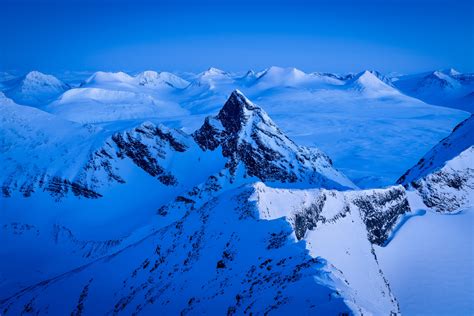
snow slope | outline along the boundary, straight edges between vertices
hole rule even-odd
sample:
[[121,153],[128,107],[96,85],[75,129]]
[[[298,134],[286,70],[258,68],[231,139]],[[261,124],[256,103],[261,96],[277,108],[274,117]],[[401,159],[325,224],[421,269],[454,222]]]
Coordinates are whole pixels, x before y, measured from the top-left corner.
[[472,269],[474,265],[474,246],[473,241],[474,209],[469,209],[455,215],[444,215],[428,212],[424,215],[411,218],[400,229],[387,247],[375,247],[380,265],[386,276],[390,281],[391,287],[400,304],[401,313],[405,315],[470,315],[474,310],[474,299],[472,295],[474,288],[474,277]]
[[69,120],[81,123],[99,123],[126,120],[130,120],[159,118],[163,119],[186,115],[187,111],[181,108],[173,102],[163,101],[147,93],[136,91],[118,90],[114,90],[99,88],[76,88],[68,91],[62,95],[55,101],[49,104],[44,110]]
[[[27,288],[23,291],[0,301],[2,313],[6,315],[14,315],[25,312],[61,314],[76,313],[91,315],[112,313],[126,315],[135,313],[150,314],[162,313],[169,314],[185,313],[240,314],[249,312],[260,314],[271,312],[286,314],[292,312],[307,313],[337,314],[350,312],[354,302],[345,302],[336,288],[346,288],[345,284],[334,276],[338,274],[321,259],[316,259],[309,256],[302,243],[297,243],[289,237],[291,229],[284,220],[259,220],[252,204],[246,203],[250,192],[245,188],[223,195],[188,213],[181,220],[162,228],[112,255],[104,257],[69,272]],[[272,232],[281,232],[281,238],[275,241]]]
[[454,128],[452,133],[429,151],[417,164],[406,172],[397,182],[409,187],[410,186],[419,191],[426,205],[435,209],[440,212],[452,212],[474,206],[474,116],[471,116]]
[[343,192],[320,190],[288,190],[269,188],[262,184],[257,184],[254,198],[257,202],[261,218],[269,219],[285,216],[295,229],[296,238],[305,240],[307,248],[312,256],[320,256],[324,258],[342,273],[353,294],[346,294],[353,297],[357,305],[367,309],[361,313],[369,313],[377,315],[385,315],[398,312],[398,304],[391,292],[389,284],[379,266],[373,244],[384,245],[389,239],[400,218],[410,211],[403,187],[396,187],[383,190],[351,191]]
[[169,86],[173,88],[178,88],[182,89],[188,86],[189,82],[171,73],[167,72],[162,72],[158,73],[154,71],[145,71],[138,74],[135,78],[139,85],[156,88]]

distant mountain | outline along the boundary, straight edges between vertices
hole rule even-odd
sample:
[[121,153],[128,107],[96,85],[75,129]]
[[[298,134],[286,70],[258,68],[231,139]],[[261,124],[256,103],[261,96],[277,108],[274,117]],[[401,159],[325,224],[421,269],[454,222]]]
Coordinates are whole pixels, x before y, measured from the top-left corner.
[[454,128],[451,134],[434,147],[412,168],[407,171],[397,182],[417,190],[421,195],[425,204],[429,207],[441,212],[453,212],[474,206],[474,116],[473,115]]
[[177,76],[166,72],[159,73],[152,71],[147,71],[140,73],[134,77],[122,72],[98,72],[93,74],[78,87],[67,91],[43,108],[49,112],[60,116],[66,119],[81,123],[96,123],[118,121],[124,121],[157,118],[174,117],[189,114],[178,103],[170,100],[169,95],[175,91],[185,88],[189,83]]
[[16,102],[20,104],[42,107],[65,91],[69,89],[70,87],[55,77],[51,75],[44,74],[38,71],[32,71],[27,74],[19,78],[4,82],[4,93]]
[[211,67],[205,71],[198,74],[196,76],[191,82],[188,88],[189,90],[198,89],[198,92],[203,92],[208,89],[211,90],[215,90],[220,88],[223,86],[233,85],[235,83],[234,76],[231,74],[217,68]]
[[114,83],[118,83],[133,84],[133,77],[123,72],[108,72],[98,71],[93,74],[81,84],[81,87],[86,86],[92,86],[108,84]]
[[139,74],[134,78],[137,80],[138,84],[143,86],[150,87],[162,87],[163,85],[167,85],[171,87],[176,88],[183,89],[189,85],[189,82],[171,73],[167,72],[160,72],[160,73],[153,71],[145,71]]
[[261,89],[266,89],[278,87],[298,87],[302,88],[307,87],[321,87],[325,85],[341,85],[344,83],[339,79],[326,74],[316,73],[308,74],[296,68],[284,68],[273,66],[265,70],[256,74],[255,85]]
[[[421,93],[425,92],[425,90],[436,89],[443,89],[448,91],[458,89],[460,86],[459,82],[453,77],[452,73],[454,72],[450,71],[446,73],[440,71],[436,71],[432,73],[422,78],[422,79],[416,88]],[[457,71],[455,74],[458,75]]]
[[368,95],[375,96],[397,94],[401,94],[392,84],[391,80],[379,73],[380,72],[366,70],[356,75],[347,81],[346,85],[348,88],[356,90]]
[[432,104],[445,106],[464,110],[470,112],[474,112],[474,103],[467,95],[474,92],[474,76],[471,74],[463,74],[453,69],[448,69],[415,75],[410,75],[398,77],[394,83],[400,90],[407,94],[418,98],[424,101]]
[[81,123],[94,123],[143,119],[174,117],[181,115],[186,115],[188,112],[175,103],[161,100],[157,97],[144,91],[137,90],[133,86],[129,88],[119,90],[117,87],[101,88],[97,87],[95,88],[82,86],[82,88],[70,89],[44,108],[49,112],[58,115],[69,120]]

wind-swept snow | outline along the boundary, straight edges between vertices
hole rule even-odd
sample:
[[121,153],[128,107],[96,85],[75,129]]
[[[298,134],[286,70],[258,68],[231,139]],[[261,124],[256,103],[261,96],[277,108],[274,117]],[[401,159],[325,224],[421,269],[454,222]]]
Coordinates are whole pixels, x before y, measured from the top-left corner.
[[456,215],[442,215],[429,212],[422,216],[417,216],[410,219],[403,225],[387,247],[376,247],[379,263],[386,276],[390,281],[391,287],[400,304],[401,313],[405,315],[467,315],[472,313],[474,309],[474,299],[472,295],[474,291],[474,280],[472,268],[474,264],[474,246],[473,241],[474,209],[468,209]]

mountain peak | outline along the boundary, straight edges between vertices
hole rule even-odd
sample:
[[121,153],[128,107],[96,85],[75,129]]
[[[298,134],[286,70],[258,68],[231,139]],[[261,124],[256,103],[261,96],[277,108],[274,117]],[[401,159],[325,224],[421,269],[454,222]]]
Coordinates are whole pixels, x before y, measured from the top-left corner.
[[45,74],[41,72],[34,70],[35,71],[31,71],[25,75],[22,81],[23,85],[28,84],[36,84],[47,85],[52,86],[63,87],[66,85],[54,76],[52,75]]
[[187,86],[189,82],[171,73],[167,72],[161,72],[159,73],[155,71],[149,70],[148,71],[144,71],[140,73],[135,77],[139,85],[144,86],[151,86],[156,87],[164,85],[169,86],[175,88],[183,88]]
[[361,72],[355,76],[350,80],[347,83],[348,86],[356,89],[357,90],[372,94],[384,94],[388,93],[390,94],[398,92],[393,86],[390,80],[377,71],[371,70],[366,70]]
[[126,73],[122,72],[111,72],[97,71],[88,78],[82,85],[87,84],[101,83],[112,82],[126,82],[128,83],[133,81],[132,77]]
[[308,148],[297,145],[283,133],[271,119],[264,110],[247,99],[239,90],[234,90],[219,113],[216,117],[208,117],[202,127],[193,134],[194,139],[203,150],[214,150],[221,146],[223,156],[228,159],[226,165],[232,175],[236,175],[239,165],[244,166],[246,175],[256,177],[264,181],[290,183],[305,183],[330,188],[346,188],[355,187],[348,179],[332,167],[331,160],[323,153],[315,148]]
[[390,79],[384,76],[384,75],[379,72],[375,70],[365,70],[354,77],[358,79],[362,78],[372,80],[379,80],[386,84],[391,85],[391,83]]
[[238,90],[234,90],[218,114],[217,119],[221,121],[222,124],[226,130],[232,133],[238,132],[243,124],[248,120],[248,117],[253,110],[260,108],[254,104],[244,96],[242,92]]
[[292,67],[285,67],[287,68],[276,66],[272,66],[259,73],[258,77],[261,78],[265,76],[278,77],[278,76],[293,77],[303,77],[307,74],[302,71],[296,68]]
[[447,75],[452,76],[456,76],[461,74],[462,73],[453,68],[447,68],[449,69],[445,69],[438,71],[441,72]]
[[43,78],[49,76],[41,72],[34,70],[32,71],[31,71],[25,75],[25,79],[29,80],[41,78]]
[[209,76],[222,75],[226,75],[228,74],[224,71],[220,69],[213,67],[211,67],[204,71],[201,76]]
[[420,82],[417,88],[419,90],[424,89],[429,87],[439,89],[452,89],[459,86],[459,82],[454,78],[450,75],[443,71],[435,71],[430,74],[426,75]]

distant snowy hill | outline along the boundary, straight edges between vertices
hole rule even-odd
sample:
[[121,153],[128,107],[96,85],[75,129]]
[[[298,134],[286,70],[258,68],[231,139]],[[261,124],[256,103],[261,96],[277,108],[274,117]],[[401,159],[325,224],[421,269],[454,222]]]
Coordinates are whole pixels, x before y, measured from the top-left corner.
[[440,70],[429,73],[425,73],[416,75],[410,75],[398,77],[394,83],[400,90],[407,94],[415,97],[432,104],[441,105],[459,109],[473,113],[474,111],[474,100],[468,96],[474,92],[474,78],[472,74],[463,74],[453,69]]
[[62,93],[70,88],[68,85],[51,75],[47,75],[37,71],[32,71],[21,77],[3,83],[4,87],[3,90],[5,94],[16,102],[20,104],[36,106],[40,107],[45,105]]
[[81,123],[97,123],[117,121],[121,120],[144,119],[172,117],[186,115],[188,112],[180,107],[177,103],[161,100],[148,93],[133,88],[129,89],[121,90],[106,88],[91,88],[83,86],[83,87],[69,90],[63,94],[56,100],[45,107],[45,110],[49,112],[69,120]]
[[140,73],[135,76],[130,76],[129,74],[122,72],[104,72],[100,71],[93,74],[81,84],[81,87],[111,87],[129,89],[133,86],[141,86],[153,89],[158,88],[164,88],[169,87],[182,89],[189,85],[189,82],[169,72],[159,72],[149,70]]
[[136,76],[135,79],[139,85],[150,87],[162,87],[165,85],[167,85],[174,88],[178,88],[182,89],[188,86],[189,82],[173,74],[168,72],[164,72],[158,73],[154,71],[144,71]]
[[296,68],[282,68],[273,66],[261,72],[256,74],[255,84],[260,89],[265,89],[279,87],[320,87],[326,85],[343,85],[342,81],[336,78],[323,74],[316,73],[308,74]]
[[381,96],[388,95],[399,94],[398,89],[394,88],[390,80],[385,77],[379,73],[375,71],[364,71],[354,76],[354,77],[347,81],[347,86],[352,89],[354,89],[368,95],[375,96]]

